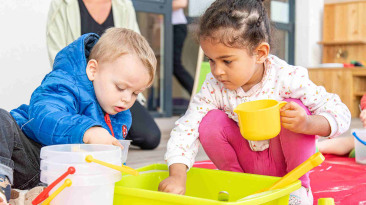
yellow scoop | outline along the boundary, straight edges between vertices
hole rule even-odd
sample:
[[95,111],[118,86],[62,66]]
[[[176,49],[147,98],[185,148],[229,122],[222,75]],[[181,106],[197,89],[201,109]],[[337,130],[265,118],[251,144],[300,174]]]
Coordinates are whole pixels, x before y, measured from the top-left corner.
[[134,169],[124,165],[120,166],[115,165],[102,161],[98,160],[94,158],[90,155],[87,155],[85,159],[86,161],[90,163],[92,162],[97,163],[104,166],[117,170],[122,172],[136,176],[139,175],[138,171]]
[[314,154],[301,164],[288,173],[279,180],[269,187],[258,191],[253,195],[250,195],[239,200],[237,201],[245,200],[250,197],[253,197],[254,195],[261,194],[264,192],[268,192],[268,194],[271,190],[284,188],[297,180],[302,176],[315,167],[321,164],[324,160],[325,159],[323,155],[319,152],[318,152]]
[[275,189],[279,189],[289,185],[298,179],[309,171],[323,162],[325,158],[324,157],[320,152],[318,152],[314,154],[304,162],[288,173],[270,187],[260,191],[267,191]]

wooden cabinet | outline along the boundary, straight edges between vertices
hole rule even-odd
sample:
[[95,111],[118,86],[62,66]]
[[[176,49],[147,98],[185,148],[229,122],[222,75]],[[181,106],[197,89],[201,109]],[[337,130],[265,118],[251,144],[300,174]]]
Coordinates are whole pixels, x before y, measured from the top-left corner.
[[366,94],[366,69],[364,68],[309,68],[309,78],[317,85],[324,86],[328,93],[329,92],[334,93],[339,95],[343,103],[345,103],[351,111],[352,117],[358,117],[360,113],[359,106],[360,100],[363,95]]
[[319,43],[323,45],[323,54],[322,63],[349,63],[353,60],[362,61],[366,61],[366,1],[355,1],[353,2],[348,2],[328,4],[324,4],[323,33],[323,41]]
[[[350,63],[354,60],[366,63],[366,0],[351,1],[327,4],[324,5],[323,26],[323,41],[318,43],[323,44],[323,50],[322,63]],[[327,91],[339,95],[343,103],[345,103],[351,111],[352,117],[358,117],[360,112],[359,107],[360,99],[366,92],[366,68],[313,68],[308,69],[310,78],[315,84],[324,86]]]

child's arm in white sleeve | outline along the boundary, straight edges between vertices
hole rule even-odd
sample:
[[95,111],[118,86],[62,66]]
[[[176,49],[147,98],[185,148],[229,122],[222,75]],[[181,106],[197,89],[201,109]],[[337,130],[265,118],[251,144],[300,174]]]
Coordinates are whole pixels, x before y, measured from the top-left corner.
[[[328,137],[334,137],[339,135],[345,132],[349,128],[351,119],[351,115],[349,110],[347,106],[342,102],[338,95],[332,93],[328,93],[323,86],[318,86],[313,83],[309,78],[307,69],[300,67],[296,67],[291,71],[293,78],[289,81],[284,81],[284,87],[291,92],[282,92],[282,96],[286,98],[293,98],[300,99],[313,115],[314,119],[321,116],[325,118],[328,122],[331,129],[330,133]],[[324,124],[322,119],[317,126],[321,126]],[[315,129],[317,127],[312,127]]]
[[209,74],[204,83],[202,87],[200,92],[194,96],[185,115],[175,122],[175,127],[171,133],[171,137],[168,142],[167,151],[165,155],[165,159],[169,166],[175,163],[181,163],[186,165],[189,169],[193,164],[195,160],[196,155],[198,151],[199,144],[198,135],[199,137],[198,129],[202,118],[211,110],[219,108],[219,102],[222,97],[219,90],[220,90],[215,80],[210,78],[211,74]]

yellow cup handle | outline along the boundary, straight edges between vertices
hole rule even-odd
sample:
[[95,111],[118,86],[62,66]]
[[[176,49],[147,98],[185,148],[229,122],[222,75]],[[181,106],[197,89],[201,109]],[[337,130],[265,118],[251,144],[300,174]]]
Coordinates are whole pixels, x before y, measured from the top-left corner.
[[279,101],[279,108],[281,108],[288,103],[285,101]]
[[66,179],[62,185],[54,192],[41,204],[43,205],[47,205],[61,192],[64,188],[69,187],[72,185],[72,181],[70,179]]
[[89,163],[93,162],[101,165],[104,166],[120,171],[126,173],[136,176],[139,175],[139,172],[136,170],[130,167],[124,165],[120,166],[115,165],[102,161],[98,160],[94,158],[90,155],[87,155],[85,159],[88,163]]

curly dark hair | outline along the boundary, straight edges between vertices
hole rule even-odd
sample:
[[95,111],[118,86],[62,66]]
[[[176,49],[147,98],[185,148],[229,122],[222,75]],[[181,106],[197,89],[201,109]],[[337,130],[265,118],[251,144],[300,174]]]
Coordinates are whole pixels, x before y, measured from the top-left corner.
[[265,42],[271,45],[271,23],[262,0],[215,0],[205,12],[200,19],[199,24],[199,28],[197,34],[199,39],[212,38],[212,39],[230,47],[238,47],[236,48],[246,47],[252,55],[254,50],[260,43]]

